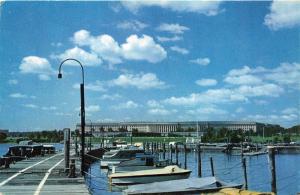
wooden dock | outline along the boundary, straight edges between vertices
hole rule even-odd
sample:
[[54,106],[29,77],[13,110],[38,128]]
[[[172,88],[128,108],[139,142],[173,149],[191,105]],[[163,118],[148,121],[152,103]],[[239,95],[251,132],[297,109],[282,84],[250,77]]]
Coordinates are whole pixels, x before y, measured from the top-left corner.
[[71,159],[76,159],[76,178],[69,178],[65,172],[64,167],[64,152],[60,152],[55,154],[50,154],[43,156],[39,156],[20,161],[10,165],[10,168],[4,169],[0,169],[0,194],[6,194],[13,195],[15,194],[20,195],[20,194],[24,195],[31,194],[29,195],[50,194],[68,194],[77,195],[90,194],[88,189],[83,178],[80,173],[80,161],[71,155]]

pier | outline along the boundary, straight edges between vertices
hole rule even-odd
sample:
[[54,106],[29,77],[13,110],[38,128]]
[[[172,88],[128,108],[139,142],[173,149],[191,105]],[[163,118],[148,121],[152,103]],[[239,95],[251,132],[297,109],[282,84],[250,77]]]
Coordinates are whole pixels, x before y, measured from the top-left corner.
[[67,173],[65,169],[64,154],[63,152],[59,152],[55,154],[50,154],[42,156],[38,156],[23,160],[18,162],[14,164],[10,164],[10,168],[2,169],[0,171],[0,193],[5,194],[13,195],[14,194],[32,194],[36,195],[43,194],[75,194],[77,195],[90,194],[87,187],[83,176],[81,176],[80,169],[81,164],[78,158],[73,155],[72,154],[70,159],[75,159],[75,178],[69,178]]

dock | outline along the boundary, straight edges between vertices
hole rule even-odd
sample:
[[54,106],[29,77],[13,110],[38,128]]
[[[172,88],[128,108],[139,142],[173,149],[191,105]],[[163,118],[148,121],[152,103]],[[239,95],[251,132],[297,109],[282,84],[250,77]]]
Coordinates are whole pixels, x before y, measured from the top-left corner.
[[64,164],[64,152],[59,152],[55,154],[47,154],[43,156],[38,156],[27,159],[17,162],[14,164],[10,164],[10,168],[0,169],[0,194],[18,195],[22,194],[23,195],[32,194],[36,195],[43,194],[68,194],[77,195],[90,194],[88,189],[85,183],[84,177],[80,173],[80,160],[72,154],[70,159],[75,159],[76,165],[76,178],[69,178],[65,171]]

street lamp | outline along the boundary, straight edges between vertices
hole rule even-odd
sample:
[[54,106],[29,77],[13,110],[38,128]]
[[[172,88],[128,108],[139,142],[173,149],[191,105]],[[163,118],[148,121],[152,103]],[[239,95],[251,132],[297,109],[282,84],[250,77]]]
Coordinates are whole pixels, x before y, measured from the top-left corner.
[[81,162],[81,174],[84,175],[84,160],[85,136],[85,108],[84,91],[84,70],[82,65],[78,60],[71,58],[69,58],[62,61],[59,67],[58,79],[61,79],[62,77],[61,68],[63,64],[67,61],[74,61],[78,63],[80,65],[82,73],[82,82],[80,85],[80,89],[81,107]]

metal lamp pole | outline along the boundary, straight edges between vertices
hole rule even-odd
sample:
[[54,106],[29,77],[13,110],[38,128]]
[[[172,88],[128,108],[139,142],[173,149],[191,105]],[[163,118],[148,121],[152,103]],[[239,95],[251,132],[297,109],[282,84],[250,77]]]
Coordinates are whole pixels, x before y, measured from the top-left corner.
[[85,136],[85,107],[84,90],[84,70],[82,64],[77,60],[72,58],[68,58],[61,62],[60,66],[59,67],[58,79],[61,79],[62,77],[61,68],[63,64],[67,61],[74,61],[78,63],[81,67],[82,75],[82,82],[80,85],[80,89],[81,107],[81,162],[81,174],[84,175],[84,165],[85,159],[84,161]]

